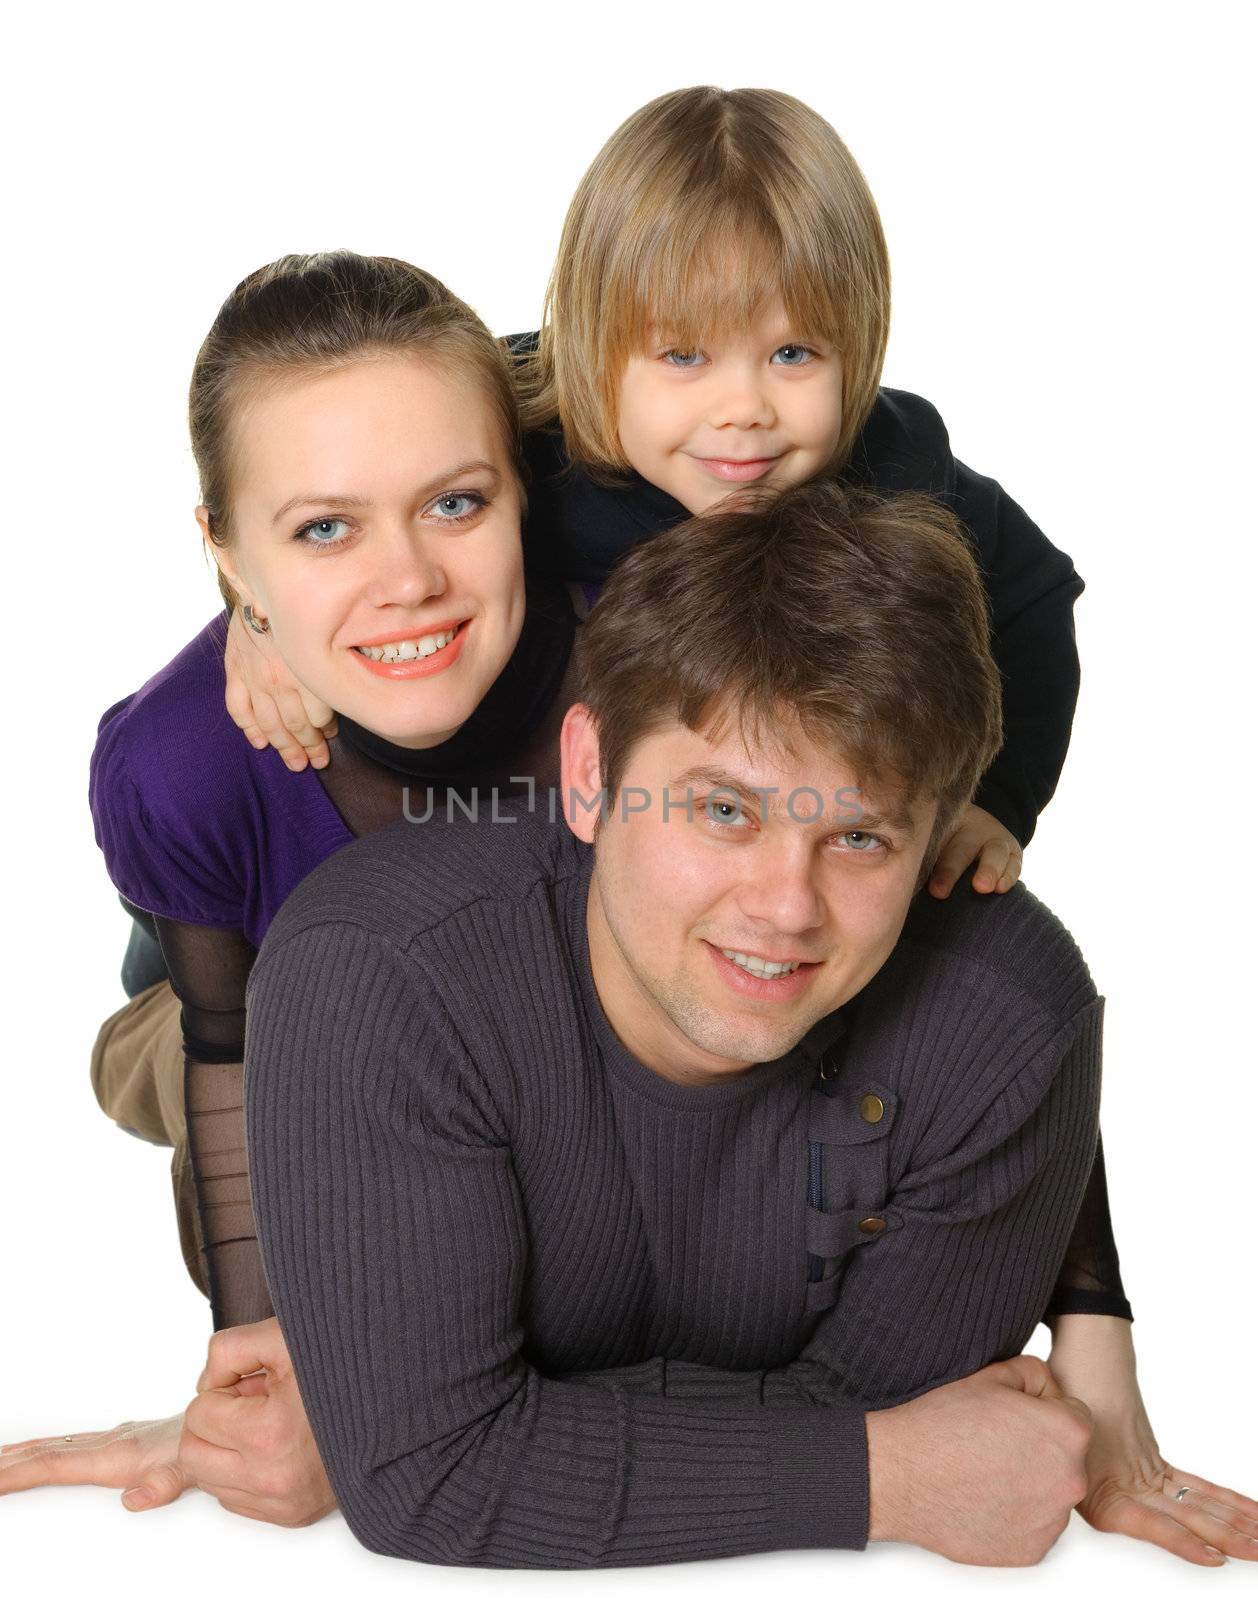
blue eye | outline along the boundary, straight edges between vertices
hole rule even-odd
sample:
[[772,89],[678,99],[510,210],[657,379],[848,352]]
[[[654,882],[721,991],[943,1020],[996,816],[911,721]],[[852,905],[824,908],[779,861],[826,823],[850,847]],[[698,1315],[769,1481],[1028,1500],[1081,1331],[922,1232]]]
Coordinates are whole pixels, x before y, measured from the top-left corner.
[[878,836],[859,830],[850,830],[841,837],[855,853],[870,853],[883,843]]
[[742,830],[750,826],[750,820],[744,812],[740,803],[735,799],[718,796],[708,796],[703,803],[704,812],[710,822],[719,830]]
[[689,351],[669,350],[664,353],[663,359],[669,364],[682,369],[690,369],[706,362],[706,358],[700,351]]
[[801,366],[806,364],[814,358],[814,352],[804,346],[797,344],[786,344],[775,351],[772,358],[773,362],[786,366]]
[[470,491],[459,491],[442,494],[431,505],[430,510],[434,512],[439,520],[451,522],[462,522],[467,520],[488,503],[483,495]]
[[345,542],[347,534],[338,534],[337,530],[349,530],[349,525],[344,519],[334,518],[323,518],[314,520],[301,526],[295,535],[296,540],[312,548],[323,549],[337,546]]

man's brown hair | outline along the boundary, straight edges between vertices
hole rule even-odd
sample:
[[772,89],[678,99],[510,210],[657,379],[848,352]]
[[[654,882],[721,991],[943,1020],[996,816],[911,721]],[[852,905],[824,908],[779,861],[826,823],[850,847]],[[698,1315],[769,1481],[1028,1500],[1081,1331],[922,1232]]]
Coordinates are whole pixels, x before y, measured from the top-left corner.
[[855,767],[861,785],[893,784],[906,801],[937,796],[939,811],[926,865],[1001,745],[1000,679],[990,651],[988,601],[963,529],[953,515],[931,497],[904,494],[888,498],[818,479],[767,499],[740,498],[739,507],[694,518],[636,547],[614,571],[580,633],[577,647],[584,691],[599,737],[601,780],[609,807],[616,801],[633,744],[674,720],[717,737],[733,716],[748,748],[782,747],[796,722],[815,744],[835,751]]

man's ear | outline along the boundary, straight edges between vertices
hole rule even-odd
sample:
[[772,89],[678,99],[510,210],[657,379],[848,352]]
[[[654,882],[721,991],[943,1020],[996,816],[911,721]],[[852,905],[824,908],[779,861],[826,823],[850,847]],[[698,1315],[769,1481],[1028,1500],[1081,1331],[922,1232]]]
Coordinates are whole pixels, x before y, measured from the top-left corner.
[[589,708],[578,701],[568,709],[561,728],[560,741],[561,767],[560,771],[561,801],[565,817],[574,834],[584,842],[592,844],[602,806],[602,794],[598,732]]
[[210,533],[208,507],[199,504],[194,512],[200,528],[205,546],[219,570],[238,598],[240,605],[256,605],[256,600],[249,586],[241,577],[229,550],[213,540]]

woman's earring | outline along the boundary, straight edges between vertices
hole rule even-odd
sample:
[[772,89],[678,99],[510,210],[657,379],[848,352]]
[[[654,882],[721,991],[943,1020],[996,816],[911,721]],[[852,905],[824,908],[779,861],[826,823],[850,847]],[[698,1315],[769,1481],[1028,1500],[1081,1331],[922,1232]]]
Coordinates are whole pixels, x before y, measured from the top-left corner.
[[264,634],[269,632],[270,626],[269,621],[265,619],[259,619],[255,614],[251,605],[245,605],[242,610],[243,618],[249,628],[257,634]]

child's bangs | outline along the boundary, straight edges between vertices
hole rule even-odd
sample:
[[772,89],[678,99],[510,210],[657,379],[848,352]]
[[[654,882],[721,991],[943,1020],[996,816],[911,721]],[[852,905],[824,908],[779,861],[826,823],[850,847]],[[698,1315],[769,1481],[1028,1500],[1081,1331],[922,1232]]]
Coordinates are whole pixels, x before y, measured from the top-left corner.
[[607,340],[620,359],[645,348],[656,337],[682,348],[698,347],[715,332],[744,334],[776,298],[783,302],[795,337],[834,340],[837,325],[835,288],[822,273],[800,269],[800,260],[817,257],[804,241],[785,238],[780,228],[762,218],[717,213],[705,227],[692,216],[681,225],[660,230],[649,240],[624,239],[621,274],[622,292],[609,297]]

